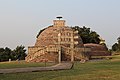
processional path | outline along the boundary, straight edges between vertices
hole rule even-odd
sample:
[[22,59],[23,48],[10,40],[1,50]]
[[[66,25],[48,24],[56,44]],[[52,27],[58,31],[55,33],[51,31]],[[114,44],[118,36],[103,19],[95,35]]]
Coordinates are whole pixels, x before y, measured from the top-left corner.
[[13,73],[18,73],[31,72],[35,72],[46,71],[50,71],[54,70],[52,71],[57,70],[64,70],[71,69],[73,67],[73,63],[69,62],[64,62],[60,63],[56,65],[48,67],[32,67],[24,68],[20,68],[6,69],[0,69],[0,74]]

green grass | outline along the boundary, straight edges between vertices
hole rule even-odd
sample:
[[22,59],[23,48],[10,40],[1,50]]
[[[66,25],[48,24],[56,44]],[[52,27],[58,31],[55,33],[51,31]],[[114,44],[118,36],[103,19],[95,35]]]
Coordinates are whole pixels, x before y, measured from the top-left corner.
[[[0,80],[119,80],[120,78],[120,56],[113,56],[113,59],[109,60],[100,61],[96,62],[87,62],[83,64],[78,62],[75,62],[73,69],[69,70],[53,71],[39,72],[23,73],[7,74],[0,74]],[[1,63],[0,65],[1,67]]]
[[54,65],[56,63],[44,63],[46,62],[40,63],[36,63],[32,62],[34,63],[30,63],[23,61],[13,61],[11,62],[0,62],[0,69],[13,68],[19,68],[32,67],[41,67]]

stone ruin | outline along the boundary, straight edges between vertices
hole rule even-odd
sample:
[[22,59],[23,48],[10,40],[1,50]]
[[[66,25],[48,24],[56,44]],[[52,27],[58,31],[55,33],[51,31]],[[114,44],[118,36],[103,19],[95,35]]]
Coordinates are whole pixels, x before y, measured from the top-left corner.
[[106,46],[98,44],[88,43],[89,44],[84,44],[84,47],[89,48],[91,48],[91,51],[89,52],[89,56],[110,56],[111,54],[108,50],[108,48]]
[[28,54],[26,58],[26,61],[29,62],[41,62],[45,61],[54,62],[65,61],[69,61],[79,60],[82,58],[88,59],[87,58],[86,56],[87,56],[84,52],[84,50],[88,51],[91,49],[87,48],[84,48],[84,47],[81,37],[79,36],[77,31],[75,31],[71,28],[67,26],[65,26],[65,20],[54,20],[53,22],[53,26],[51,26],[44,30],[38,37],[34,46],[29,46],[28,49]]
[[81,38],[78,34],[78,31],[75,31],[71,28],[65,25],[65,20],[60,20],[61,19],[57,20],[53,20],[53,25],[46,28],[38,37],[34,46],[29,46],[28,49],[28,54],[25,60],[28,62],[46,62],[44,61],[51,62],[55,62],[68,61],[85,60],[89,60],[90,55],[89,54],[91,51],[91,47],[84,47],[84,45]]

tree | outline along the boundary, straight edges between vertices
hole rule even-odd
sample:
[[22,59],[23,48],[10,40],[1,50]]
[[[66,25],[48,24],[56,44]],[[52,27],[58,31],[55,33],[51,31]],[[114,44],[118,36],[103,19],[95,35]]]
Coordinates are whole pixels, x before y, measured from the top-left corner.
[[120,37],[118,37],[117,40],[118,40],[117,43],[113,44],[112,49],[114,51],[120,51]]
[[24,60],[26,56],[26,52],[25,54],[26,50],[25,47],[21,45],[22,46],[17,46],[16,49],[13,50],[14,57],[15,59]]
[[8,61],[9,59],[13,60],[17,60],[17,59],[21,60],[25,59],[26,55],[25,51],[26,53],[26,51],[25,47],[21,45],[22,46],[17,46],[16,49],[13,50],[13,51],[9,48],[8,47],[4,48],[0,48],[0,62],[4,61]]
[[0,48],[0,53],[3,52],[4,52],[4,48]]
[[4,52],[3,54],[4,50],[5,52],[4,48],[0,48],[0,62],[3,61],[3,56]]
[[118,49],[120,52],[120,37],[117,38],[118,42]]
[[7,47],[4,49],[5,48],[0,48],[0,61],[9,61],[7,60],[11,59],[11,49]]
[[100,42],[99,36],[95,31],[91,31],[90,34],[89,38],[90,36],[90,41],[88,42],[92,43],[96,43],[99,44]]
[[112,47],[113,52],[114,51],[118,51],[118,44],[116,42]]
[[88,28],[84,26],[83,27],[75,26],[76,27],[72,27],[72,29],[77,30],[79,35],[80,35],[82,39],[84,44],[89,43],[94,43],[99,44],[100,42],[99,36],[95,31],[91,31],[90,28]]

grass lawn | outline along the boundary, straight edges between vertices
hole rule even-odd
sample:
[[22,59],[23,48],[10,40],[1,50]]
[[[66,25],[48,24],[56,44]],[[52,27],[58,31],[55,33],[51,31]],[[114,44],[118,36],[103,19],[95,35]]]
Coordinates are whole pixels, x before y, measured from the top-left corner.
[[[83,64],[79,63],[80,62],[75,62],[74,67],[73,69],[69,70],[54,71],[38,72],[24,73],[8,74],[0,74],[0,80],[120,80],[120,56],[113,56],[113,59],[109,60],[100,61],[96,62],[97,61],[91,62],[87,62]],[[42,64],[38,63],[36,64],[43,65],[43,62]],[[9,63],[7,64],[6,62],[6,65],[9,65]],[[1,67],[1,62],[0,65]]]
[[0,69],[13,68],[19,68],[32,67],[41,67],[54,65],[56,63],[44,63],[46,62],[40,63],[36,63],[32,62],[34,63],[30,63],[23,61],[12,61],[10,62],[0,62]]

